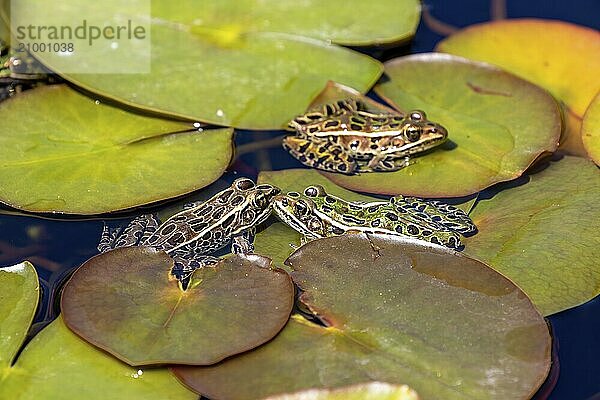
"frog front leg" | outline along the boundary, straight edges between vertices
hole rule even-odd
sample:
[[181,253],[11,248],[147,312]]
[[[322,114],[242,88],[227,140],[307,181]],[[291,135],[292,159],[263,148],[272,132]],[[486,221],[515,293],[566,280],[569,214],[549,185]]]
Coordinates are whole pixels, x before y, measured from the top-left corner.
[[361,172],[388,172],[397,171],[402,169],[410,165],[411,161],[408,156],[401,158],[392,158],[387,155],[376,155],[365,165],[359,166],[358,170]]
[[255,226],[248,229],[233,237],[232,242],[231,249],[232,253],[237,254],[249,254],[254,252],[253,237],[255,234]]
[[296,136],[289,136],[283,139],[283,146],[293,157],[297,159],[303,164],[309,167],[337,173],[352,174],[356,172],[357,166],[356,162],[341,146],[331,142],[325,138],[303,138]]

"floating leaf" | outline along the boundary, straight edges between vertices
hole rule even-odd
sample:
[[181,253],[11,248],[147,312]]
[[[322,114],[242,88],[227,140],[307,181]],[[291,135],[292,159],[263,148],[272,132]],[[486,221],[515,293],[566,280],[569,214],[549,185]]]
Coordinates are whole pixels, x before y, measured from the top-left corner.
[[546,169],[532,175],[528,184],[500,192],[491,199],[479,202],[472,213],[472,217],[479,230],[477,235],[465,239],[466,253],[485,262],[515,282],[528,295],[543,314],[548,315],[580,304],[600,294],[600,270],[597,263],[600,258],[600,235],[597,227],[600,216],[600,205],[597,200],[600,196],[600,174],[597,167],[588,161],[573,157],[566,157],[560,161],[550,164]]
[[353,0],[332,0],[325,3],[317,0],[302,1],[292,0],[265,1],[259,2],[252,0],[198,0],[181,2],[175,7],[167,2],[158,2],[152,6],[153,16],[175,21],[191,26],[196,30],[203,31],[211,30],[225,32],[239,31],[245,32],[268,31],[295,34],[352,46],[367,46],[377,44],[394,43],[405,40],[413,36],[419,22],[420,12],[420,3],[416,0],[381,0],[376,3],[369,3]]
[[323,389],[311,389],[290,394],[277,395],[269,397],[264,400],[418,400],[418,394],[405,385],[395,385],[379,382],[369,382],[371,383],[359,384],[331,390]]
[[295,248],[300,247],[300,234],[283,223],[273,223],[264,230],[256,235],[254,242],[255,252],[258,254],[268,255],[273,261],[274,265],[288,272],[291,272],[291,268],[283,263]]
[[87,214],[106,212],[130,207],[184,194],[208,185],[219,177],[228,165],[232,155],[232,129],[207,130],[198,133],[190,124],[137,115],[97,102],[63,85],[42,87],[22,94],[0,104],[0,117],[4,126],[0,142],[0,200],[19,209],[37,212],[57,212]]
[[566,141],[560,145],[577,154],[582,154],[580,130],[582,115],[600,88],[600,32],[594,29],[554,20],[526,19],[512,19],[474,25],[460,31],[440,42],[437,46],[437,50],[495,64],[549,90],[558,99],[566,104],[567,136]]
[[[0,311],[0,369],[9,368],[12,362],[24,340],[35,313],[39,296],[39,287],[37,274],[33,266],[28,261],[10,267],[0,268]],[[0,383],[3,377],[0,373]]]
[[[301,113],[309,102],[329,80],[338,81],[365,92],[374,84],[382,72],[382,65],[372,58],[326,41],[268,30],[264,32],[247,30],[242,22],[228,26],[221,20],[224,26],[215,28],[177,22],[185,13],[179,12],[179,7],[157,8],[151,22],[151,73],[117,74],[97,73],[71,73],[74,65],[86,65],[93,59],[114,59],[122,50],[108,46],[95,46],[92,56],[75,50],[68,58],[53,52],[39,54],[42,62],[75,84],[93,92],[128,105],[184,118],[222,125],[253,129],[279,129],[297,114]],[[68,25],[81,20],[81,15],[94,15],[100,11],[115,10],[121,19],[148,20],[131,5],[122,10],[122,1],[110,0],[105,2],[65,3],[56,4],[61,20],[55,23]],[[197,22],[204,19],[201,0],[187,3],[183,10],[197,10],[185,15],[185,21]],[[119,57],[120,66],[134,71],[140,62],[139,57]],[[23,12],[35,12],[46,4],[41,0],[28,0],[30,5]],[[333,5],[331,13],[321,9],[325,6],[320,2],[318,15],[331,15],[332,20],[337,18],[337,8]],[[281,15],[281,22],[288,20],[288,15]],[[325,21],[318,26],[331,25]],[[270,4],[263,9],[272,9]],[[251,14],[247,13],[243,16],[249,18]]]
[[587,153],[597,165],[600,165],[600,91],[594,100],[593,100],[585,114],[582,126],[582,139]]
[[556,149],[561,127],[560,117],[556,103],[548,93],[536,86],[494,67],[448,55],[430,53],[398,58],[386,63],[386,72],[391,80],[379,84],[375,89],[379,95],[403,110],[422,109],[427,113],[428,118],[445,126],[449,133],[449,142],[427,154],[413,159],[413,164],[399,171],[383,173],[366,173],[356,176],[328,173],[327,177],[339,185],[354,190],[373,193],[395,194],[399,193],[425,197],[447,197],[464,196],[475,193],[495,183],[518,177],[540,154]]
[[268,344],[210,367],[173,367],[174,371],[186,385],[211,398],[251,399],[313,388],[333,388],[375,380],[409,385],[424,399],[512,399],[529,398],[543,381],[549,369],[551,340],[545,321],[521,290],[509,280],[478,261],[445,250],[397,241],[381,235],[349,235],[312,241],[295,252],[287,261],[294,270],[293,279],[303,291],[300,299],[327,327],[314,324],[299,316],[293,317],[283,331]]
[[24,340],[37,305],[39,292],[37,275],[32,265],[26,262],[15,266],[0,269],[0,333],[0,366],[2,370],[0,377],[0,398],[17,400],[34,399],[86,399],[129,398],[160,399],[193,399],[197,397],[178,383],[165,369],[140,370],[126,365],[87,344],[67,329],[60,318],[52,323],[34,337],[20,354],[13,366],[11,362]]
[[195,271],[185,292],[181,290],[176,281],[168,279],[173,263],[168,254],[143,247],[129,247],[113,250],[90,259],[79,268],[64,289],[61,306],[65,322],[71,329],[91,343],[105,350],[131,365],[140,365],[174,363],[185,364],[212,364],[224,358],[253,348],[267,341],[277,334],[287,321],[293,305],[294,289],[289,276],[283,271],[270,269],[270,259],[258,256],[230,256],[212,268],[202,268]]

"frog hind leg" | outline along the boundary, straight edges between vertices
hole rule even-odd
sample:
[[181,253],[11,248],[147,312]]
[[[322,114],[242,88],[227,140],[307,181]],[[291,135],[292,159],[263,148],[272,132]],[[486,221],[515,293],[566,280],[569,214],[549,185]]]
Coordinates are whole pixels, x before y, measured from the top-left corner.
[[469,216],[462,210],[456,207],[437,200],[426,200],[414,197],[398,195],[389,200],[394,205],[396,209],[401,209],[406,212],[415,213],[419,215],[425,215],[432,221],[452,231],[464,234],[475,232],[477,228]]
[[114,229],[109,229],[108,225],[104,224],[99,243],[97,247],[98,251],[101,253],[114,249],[114,243],[121,229],[120,228]]
[[337,173],[350,174],[354,174],[357,169],[357,165],[354,159],[346,153],[342,147],[336,144],[330,142],[326,139],[306,139],[295,136],[289,136],[283,139],[283,146],[293,157],[297,159],[303,164],[309,167]]
[[134,218],[129,225],[124,228],[111,229],[106,225],[104,225],[101,238],[97,248],[102,253],[117,248],[139,245],[157,229],[160,223],[155,215],[151,214],[146,214]]

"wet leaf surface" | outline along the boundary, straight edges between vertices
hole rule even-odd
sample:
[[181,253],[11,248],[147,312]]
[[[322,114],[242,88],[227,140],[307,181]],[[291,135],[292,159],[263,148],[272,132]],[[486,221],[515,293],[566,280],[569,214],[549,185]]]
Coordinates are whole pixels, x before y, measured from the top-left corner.
[[61,307],[66,324],[75,332],[91,343],[105,350],[131,365],[141,365],[173,363],[203,365],[215,363],[226,357],[254,348],[275,336],[287,321],[293,305],[294,289],[289,276],[282,271],[269,269],[270,259],[258,256],[230,256],[212,268],[196,269],[186,292],[182,291],[175,280],[167,280],[173,263],[168,254],[143,247],[130,247],[113,250],[90,259],[77,270],[63,291]]
[[395,385],[379,382],[370,382],[372,383],[359,384],[332,390],[322,389],[311,389],[290,394],[271,396],[264,400],[361,400],[418,400],[418,395],[406,385]]
[[[28,329],[34,317],[39,297],[39,288],[37,275],[33,266],[28,261],[13,266],[0,268],[0,311],[0,368],[9,368],[25,338]],[[2,380],[2,375],[0,375],[0,383]]]
[[597,227],[600,216],[600,206],[597,200],[600,196],[600,174],[598,168],[589,161],[573,157],[566,157],[531,176],[528,184],[500,192],[491,199],[479,202],[471,215],[479,230],[477,235],[465,239],[466,253],[485,262],[512,280],[528,295],[543,314],[548,315],[576,306],[600,294],[600,271],[597,266],[600,255],[600,235]]
[[317,0],[299,1],[293,0],[256,2],[252,0],[219,0],[215,1],[197,0],[181,2],[175,9],[167,3],[153,4],[153,15],[193,26],[198,30],[219,30],[224,31],[238,29],[244,31],[264,31],[288,33],[353,46],[367,46],[376,44],[393,43],[404,40],[414,35],[420,16],[420,3],[415,0],[382,0],[376,3],[367,3],[359,1],[332,0],[325,3]]
[[429,119],[445,126],[449,133],[449,141],[427,154],[412,159],[413,164],[399,171],[386,173],[366,173],[355,176],[327,173],[327,177],[336,183],[349,189],[372,193],[395,194],[401,193],[424,197],[455,197],[473,194],[495,183],[512,179],[519,176],[540,154],[555,150],[561,130],[560,115],[556,103],[548,93],[536,86],[494,67],[453,56],[434,53],[428,53],[394,59],[386,63],[386,73],[390,79],[378,85],[374,90],[381,96],[403,110],[420,109],[425,111]]
[[438,43],[437,50],[495,64],[548,90],[566,105],[567,135],[560,146],[575,154],[583,155],[580,132],[581,120],[586,109],[600,88],[600,34],[597,30],[561,21],[536,19],[515,19],[486,23],[470,26]]
[[600,91],[599,93],[590,105],[585,114],[582,126],[582,140],[588,155],[598,165],[600,165]]
[[551,340],[544,320],[524,294],[510,281],[478,261],[444,250],[399,242],[382,236],[370,235],[370,241],[361,235],[350,235],[313,241],[296,251],[287,262],[294,268],[293,279],[303,291],[301,301],[328,326],[323,327],[296,315],[278,336],[264,346],[209,367],[173,367],[174,371],[186,385],[209,397],[235,399],[252,399],[313,388],[333,388],[374,380],[410,385],[423,399],[506,398],[529,398],[543,381],[549,369]]
[[[273,31],[265,26],[265,31],[255,30],[244,22],[226,19],[217,21],[220,26],[212,26],[202,12],[223,8],[219,5],[212,7],[199,0],[185,3],[179,7],[157,7],[153,12],[150,31],[151,45],[150,62],[152,67],[150,73],[109,74],[105,73],[60,73],[75,65],[86,64],[86,55],[75,51],[69,58],[53,53],[40,54],[44,63],[73,83],[93,92],[132,106],[189,119],[210,123],[252,129],[279,129],[297,114],[301,113],[314,96],[322,89],[328,80],[338,81],[365,92],[376,82],[382,71],[382,65],[372,58],[324,40],[300,36],[311,28],[302,28],[300,34]],[[122,2],[111,0],[101,3],[87,2],[74,7],[61,3],[60,17],[68,21],[79,20],[81,15],[93,15],[100,10],[120,9],[120,18],[145,20],[132,1],[125,10]],[[97,46],[93,58],[114,59],[118,56],[123,68],[129,65],[134,72],[144,54],[124,54],[110,46]],[[309,7],[303,12],[312,14],[318,25],[312,27],[318,31],[337,25],[337,9],[334,3],[326,5],[336,11],[326,12],[324,3],[318,3],[321,9],[316,13]],[[262,7],[255,8],[268,14],[276,11],[272,1]],[[230,1],[242,18],[252,19],[252,13],[244,13],[243,8]],[[31,10],[46,4],[40,0],[31,0]],[[288,18],[284,10],[276,25],[284,25]],[[416,5],[415,0],[398,2],[402,9],[406,3]],[[414,20],[418,7],[406,17]],[[331,15],[331,19],[323,20],[316,16]],[[195,25],[198,21],[207,21],[205,25]],[[256,2],[244,2],[255,7]],[[260,17],[253,20],[260,25]],[[349,25],[341,25],[351,32]],[[384,6],[393,1],[386,0]]]
[[300,246],[300,234],[279,221],[270,225],[264,230],[255,236],[254,246],[256,254],[266,255],[273,260],[273,265],[286,271],[291,273],[291,268],[287,265],[283,263],[295,249]]
[[141,116],[99,103],[63,85],[43,87],[26,92],[0,104],[3,132],[0,143],[0,200],[9,205],[26,211],[92,214],[127,208],[184,194],[203,187],[216,180],[229,164],[232,154],[232,129],[196,131],[191,124]]
[[142,370],[128,366],[83,341],[65,327],[60,317],[36,335],[20,354],[14,365],[9,365],[24,340],[37,305],[39,292],[37,275],[32,265],[26,262],[15,266],[0,269],[0,340],[0,362],[3,370],[0,376],[0,398],[17,400],[34,399],[80,399],[135,398],[180,400],[178,399],[193,399],[197,397],[181,385],[164,369]]

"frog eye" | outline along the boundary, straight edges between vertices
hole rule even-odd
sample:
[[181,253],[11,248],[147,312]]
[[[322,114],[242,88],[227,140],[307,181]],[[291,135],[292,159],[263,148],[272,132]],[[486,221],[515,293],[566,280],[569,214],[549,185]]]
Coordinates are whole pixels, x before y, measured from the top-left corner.
[[419,127],[415,126],[409,126],[406,130],[406,136],[410,142],[415,142],[419,140],[421,135],[421,130]]
[[322,196],[326,194],[324,189],[322,186],[318,185],[313,185],[315,186],[310,186],[305,189],[304,191],[304,195],[308,197],[313,197]]
[[413,110],[415,111],[411,111],[409,115],[410,119],[414,121],[422,121],[426,119],[426,113],[420,110]]
[[236,189],[241,190],[247,190],[251,189],[255,187],[255,185],[253,181],[247,178],[237,178],[233,183],[233,185]]
[[349,146],[351,150],[356,150],[359,146],[360,143],[359,140],[355,140],[351,142]]

